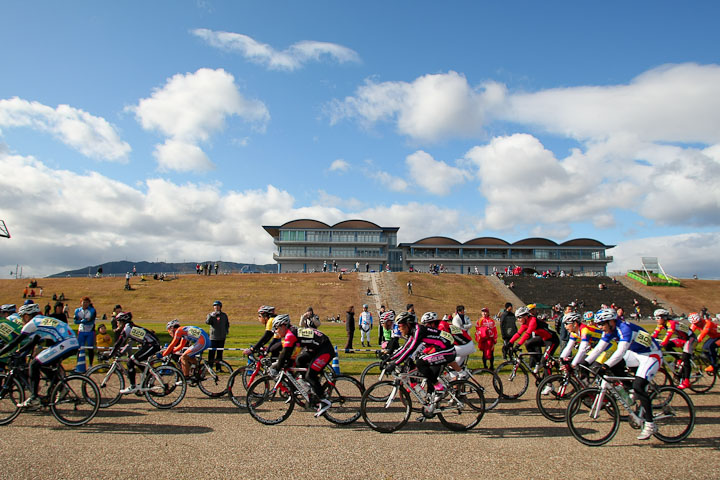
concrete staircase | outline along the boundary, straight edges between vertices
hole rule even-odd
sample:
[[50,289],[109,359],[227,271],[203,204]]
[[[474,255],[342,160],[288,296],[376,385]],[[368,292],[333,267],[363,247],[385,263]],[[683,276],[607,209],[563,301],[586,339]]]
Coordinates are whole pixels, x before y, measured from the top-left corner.
[[387,309],[392,309],[398,312],[405,310],[407,298],[403,289],[399,286],[393,273],[383,272],[374,272],[370,273],[360,272],[359,277],[363,285],[363,292],[367,292],[368,287],[373,295],[367,297],[367,303],[377,311],[381,305],[385,305]]

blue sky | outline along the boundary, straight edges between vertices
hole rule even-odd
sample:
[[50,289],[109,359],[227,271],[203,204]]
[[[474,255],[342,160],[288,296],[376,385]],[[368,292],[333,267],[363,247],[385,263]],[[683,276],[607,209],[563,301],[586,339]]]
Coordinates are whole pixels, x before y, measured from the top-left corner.
[[669,274],[720,278],[720,64],[717,2],[697,2],[690,8],[671,2],[385,2],[211,2],[27,2],[0,3],[0,213],[13,235],[0,251],[2,277],[20,263],[26,275],[39,275],[116,260],[272,262],[273,242],[260,226],[311,217],[330,223],[356,217],[399,228],[400,242],[441,234],[463,242],[479,236],[496,236],[512,241],[537,235],[558,241],[587,236],[615,246],[612,273],[639,266],[640,256],[657,256]]

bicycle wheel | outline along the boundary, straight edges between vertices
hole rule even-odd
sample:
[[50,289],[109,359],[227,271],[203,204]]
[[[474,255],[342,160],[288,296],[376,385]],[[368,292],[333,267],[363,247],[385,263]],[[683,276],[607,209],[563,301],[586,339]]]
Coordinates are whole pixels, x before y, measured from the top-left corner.
[[11,423],[20,413],[22,409],[16,405],[25,401],[25,396],[21,384],[17,379],[8,377],[8,375],[2,374],[0,377],[0,425],[5,425]]
[[247,367],[240,367],[232,372],[228,379],[227,386],[228,397],[234,405],[241,409],[247,408],[246,399],[246,394],[247,390],[243,383]]
[[359,381],[352,377],[344,375],[337,375],[332,382],[328,381],[323,385],[323,389],[326,393],[327,398],[332,402],[332,406],[322,415],[330,422],[340,425],[346,425],[354,422],[361,416],[361,401],[364,390],[363,386]]
[[101,395],[100,408],[106,408],[115,404],[119,401],[122,396],[119,391],[126,387],[124,377],[118,369],[111,370],[112,364],[99,364],[89,369],[85,375],[92,380],[93,380],[100,390]]
[[250,386],[247,393],[246,401],[246,405],[251,416],[259,422],[265,425],[273,425],[281,423],[289,417],[293,410],[295,405],[295,395],[292,394],[292,387],[285,378],[279,384],[270,376],[261,376],[254,381]]
[[512,399],[516,399],[522,396],[527,390],[529,383],[529,375],[526,367],[522,364],[517,364],[516,370],[516,363],[512,361],[505,361],[496,368],[495,372],[500,381],[503,398]]
[[536,401],[538,408],[544,417],[552,421],[557,423],[565,421],[567,408],[568,404],[571,399],[581,388],[579,384],[575,379],[558,374],[545,377],[538,386],[536,397]]
[[688,395],[683,391],[675,387],[669,386],[659,387],[655,393],[651,395],[654,421],[657,427],[656,437],[662,441],[668,443],[675,443],[683,440],[688,437],[694,428],[695,420],[695,409],[693,403]]
[[481,420],[485,412],[485,401],[482,388],[473,382],[465,380],[458,380],[450,382],[445,395],[438,404],[437,411],[437,415],[442,424],[449,429],[455,431],[466,431],[476,426]]
[[652,383],[658,387],[668,385],[673,385],[673,378],[671,374],[663,367],[661,367],[653,378]]
[[198,387],[204,394],[212,398],[220,397],[226,394],[229,376],[233,373],[232,368],[228,362],[221,360],[216,360],[214,368],[206,368],[204,364],[200,367],[201,369],[200,379],[198,383]]
[[144,380],[142,387],[145,397],[150,404],[159,409],[169,409],[179,404],[183,399],[187,390],[187,383],[182,371],[171,365],[164,365],[156,369],[152,368],[148,371],[147,376]]
[[101,397],[99,389],[93,381],[84,375],[69,375],[55,384],[50,393],[50,409],[52,414],[60,423],[70,426],[78,426],[86,424],[95,417],[99,408]]
[[371,386],[364,392],[361,402],[361,414],[366,424],[376,431],[383,433],[391,433],[401,428],[406,424],[410,417],[412,404],[410,396],[401,385],[397,385],[392,381],[382,381]]
[[242,378],[242,382],[244,387],[246,391],[252,382],[261,376],[265,375],[264,367],[263,369],[262,365],[256,374],[257,362],[252,362],[245,367],[245,373]]
[[699,356],[695,356],[691,361],[690,388],[694,393],[706,393],[713,387],[716,381],[716,371],[710,374],[705,371],[705,369],[709,364],[705,359]]
[[471,371],[471,380],[477,383],[483,389],[483,393],[485,400],[485,411],[490,411],[498,405],[503,395],[501,382],[499,378],[492,369],[479,368]]
[[366,389],[370,386],[378,382],[385,380],[386,375],[382,367],[382,363],[378,361],[369,364],[362,372],[360,377],[360,381],[364,389]]
[[617,432],[620,422],[620,417],[616,401],[608,391],[604,392],[602,396],[602,405],[598,405],[600,389],[596,388],[583,389],[570,400],[566,414],[566,421],[573,436],[582,443],[589,446],[598,446],[603,445],[611,440]]

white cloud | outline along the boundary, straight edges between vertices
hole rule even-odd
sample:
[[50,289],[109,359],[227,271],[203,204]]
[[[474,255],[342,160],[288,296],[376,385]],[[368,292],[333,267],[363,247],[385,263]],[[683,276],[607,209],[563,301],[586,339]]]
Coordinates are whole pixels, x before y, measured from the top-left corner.
[[457,185],[463,183],[473,175],[465,170],[451,166],[442,161],[436,161],[430,154],[420,150],[406,157],[406,164],[409,170],[410,176],[416,183],[431,193],[437,195],[446,195]]
[[346,118],[356,119],[367,126],[380,121],[395,121],[399,133],[422,141],[435,142],[448,137],[477,137],[482,135],[487,114],[502,105],[506,94],[504,86],[491,82],[486,83],[478,87],[471,87],[464,76],[456,72],[451,71],[445,74],[431,74],[420,77],[411,83],[403,82],[393,82],[375,83],[369,80],[362,86],[358,88],[354,97],[348,97],[343,100],[331,102],[327,107],[332,124]]
[[332,171],[345,172],[350,169],[350,164],[346,161],[343,159],[335,159],[331,164],[328,171]]
[[195,29],[190,32],[205,41],[213,47],[228,51],[238,52],[249,60],[273,70],[285,70],[292,71],[301,68],[310,61],[320,61],[324,58],[329,58],[339,63],[352,62],[359,62],[359,57],[356,52],[351,49],[334,43],[314,41],[302,41],[294,44],[282,51],[277,51],[271,46],[257,41],[249,36],[243,34],[205,29]]
[[387,172],[381,170],[370,169],[366,170],[366,175],[371,179],[375,180],[392,191],[399,192],[403,192],[407,191],[409,186],[408,182],[401,178],[394,176]]
[[648,256],[657,257],[660,263],[667,274],[681,278],[691,278],[695,273],[701,278],[720,278],[720,258],[717,254],[720,248],[720,232],[708,232],[706,233],[692,233],[669,236],[637,239],[620,242],[614,249],[609,250],[608,254],[613,256],[613,262],[608,267],[608,271],[619,272],[625,272],[631,269],[637,269],[641,267],[641,257]]
[[[238,90],[234,83],[234,76],[221,69],[214,70],[203,68],[194,73],[178,74],[169,79],[163,87],[154,90],[151,97],[140,100],[137,106],[129,108],[136,116],[143,128],[158,131],[171,138],[165,145],[158,146],[155,153],[161,168],[166,169],[177,167],[181,170],[187,170],[189,166],[194,170],[208,169],[212,164],[197,144],[202,141],[207,141],[211,136],[224,128],[227,116],[237,116],[250,123],[262,132],[270,117],[267,107],[260,101],[246,99]],[[171,159],[166,155],[177,152],[179,145],[192,158],[188,159]]]
[[205,171],[214,169],[215,165],[211,162],[205,153],[197,145],[172,139],[168,139],[162,144],[157,144],[153,154],[158,162],[159,171]]
[[127,162],[127,156],[131,150],[130,145],[121,140],[114,127],[104,119],[67,105],[59,105],[56,109],[37,102],[32,102],[14,97],[0,100],[0,127],[24,127],[49,133],[62,142],[86,156],[97,159],[123,162]]

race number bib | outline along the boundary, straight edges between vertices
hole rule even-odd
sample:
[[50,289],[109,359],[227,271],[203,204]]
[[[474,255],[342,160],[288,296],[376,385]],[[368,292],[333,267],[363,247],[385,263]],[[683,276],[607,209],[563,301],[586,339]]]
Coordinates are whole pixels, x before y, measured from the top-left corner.
[[309,328],[298,328],[297,330],[298,334],[297,336],[301,338],[313,338],[314,334],[314,333],[313,329]]
[[440,334],[441,337],[446,340],[450,342],[452,342],[454,341],[453,337],[449,332],[445,331],[441,331]]
[[689,326],[679,322],[677,322],[676,325],[676,329],[677,331],[685,334],[689,334],[690,328],[689,330]]
[[136,339],[141,340],[146,336],[146,330],[137,327],[133,327],[130,331],[130,336]]
[[5,339],[10,342],[11,337],[14,332],[13,328],[6,324],[0,324],[0,337]]
[[50,327],[55,327],[60,324],[59,320],[52,318],[46,317],[41,320],[40,324],[41,326]]
[[651,336],[647,332],[641,331],[639,331],[634,341],[639,344],[645,347],[649,348],[652,344],[652,340]]
[[455,325],[451,325],[450,328],[450,333],[453,335],[461,335],[463,331],[460,327],[458,327]]
[[199,338],[201,335],[201,331],[200,329],[196,327],[193,327],[188,329],[188,335],[192,337]]

